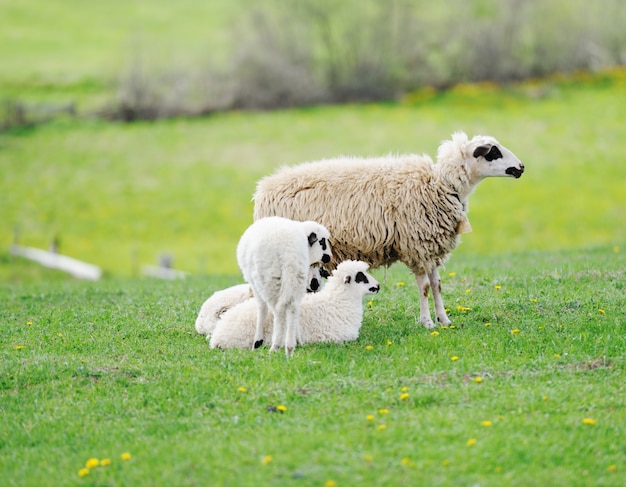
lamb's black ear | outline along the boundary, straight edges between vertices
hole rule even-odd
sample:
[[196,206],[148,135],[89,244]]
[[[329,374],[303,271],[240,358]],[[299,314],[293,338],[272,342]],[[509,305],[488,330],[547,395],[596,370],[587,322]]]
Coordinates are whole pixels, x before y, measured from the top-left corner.
[[344,284],[349,284],[351,281],[351,277],[352,276],[349,275],[345,276],[344,280]]
[[476,148],[473,153],[473,157],[477,158],[481,156],[485,156],[490,150],[492,146],[490,145],[492,144],[486,144],[488,145],[483,145]]
[[315,232],[311,232],[313,233],[309,234],[308,239],[309,246],[312,246],[315,242],[319,241]]

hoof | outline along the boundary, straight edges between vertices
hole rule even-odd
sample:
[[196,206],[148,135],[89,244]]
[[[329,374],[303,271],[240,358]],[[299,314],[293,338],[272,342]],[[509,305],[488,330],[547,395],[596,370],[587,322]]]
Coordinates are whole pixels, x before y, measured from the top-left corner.
[[263,345],[263,340],[259,340],[254,342],[254,349],[257,349]]

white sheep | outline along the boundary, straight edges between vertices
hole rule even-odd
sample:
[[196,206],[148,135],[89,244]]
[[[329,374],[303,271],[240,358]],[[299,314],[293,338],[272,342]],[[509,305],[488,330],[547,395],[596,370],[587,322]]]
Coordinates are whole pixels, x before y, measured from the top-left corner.
[[263,326],[269,309],[273,312],[275,323],[270,350],[276,350],[284,346],[287,356],[292,355],[299,335],[299,312],[300,302],[306,293],[309,270],[312,264],[330,262],[332,255],[329,245],[329,232],[324,226],[312,221],[299,221],[273,216],[255,221],[243,234],[237,247],[237,259],[245,280],[250,284],[258,308],[256,337],[253,348],[258,348],[263,342]]
[[[247,300],[253,297],[253,291],[249,284],[239,284],[213,293],[202,305],[195,322],[196,331],[200,334],[207,335],[211,334],[222,314],[234,306]],[[323,284],[323,277],[328,277],[326,271],[318,265],[310,266],[308,282],[307,292],[317,292]]]
[[428,155],[404,155],[373,158],[342,158],[305,163],[292,167],[285,167],[259,181],[255,195],[254,219],[276,215],[298,220],[313,219],[329,228],[335,263],[349,258],[363,260],[375,267],[401,261],[414,272],[420,292],[420,322],[427,328],[435,327],[429,311],[428,292],[432,286],[437,320],[444,325],[450,323],[443,304],[438,268],[459,242],[459,234],[471,230],[467,217],[468,197],[480,181],[487,177],[498,176],[521,177],[525,167],[514,154],[489,136],[476,136],[470,140],[464,132],[458,132],[439,146],[436,165]]
[[[303,344],[310,343],[329,342],[338,343],[357,340],[363,319],[363,296],[379,292],[379,284],[368,272],[368,263],[356,261],[344,261],[338,265],[321,291],[307,294],[301,302],[300,313],[301,338]],[[257,306],[253,298],[235,306],[221,316],[217,323],[209,342],[211,348],[251,348],[255,339],[255,333]],[[269,314],[263,329],[263,337],[270,337],[273,333],[273,318]]]

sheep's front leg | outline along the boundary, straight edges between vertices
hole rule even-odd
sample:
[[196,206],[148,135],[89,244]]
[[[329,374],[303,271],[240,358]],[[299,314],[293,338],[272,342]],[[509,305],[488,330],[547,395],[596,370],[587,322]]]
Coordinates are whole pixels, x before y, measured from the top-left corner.
[[264,325],[267,318],[268,312],[268,308],[267,303],[260,299],[261,298],[256,297],[257,309],[257,315],[256,328],[253,345],[253,349],[256,349],[262,346],[264,338]]
[[447,315],[443,301],[441,293],[441,281],[439,273],[437,268],[436,268],[427,275],[429,279],[433,297],[435,308],[435,314],[438,322],[442,325],[446,326],[451,324],[451,322]]
[[420,323],[428,329],[434,328],[435,325],[431,318],[430,313],[428,296],[429,294],[430,282],[427,274],[419,274],[415,273],[416,281],[419,289],[420,307]]

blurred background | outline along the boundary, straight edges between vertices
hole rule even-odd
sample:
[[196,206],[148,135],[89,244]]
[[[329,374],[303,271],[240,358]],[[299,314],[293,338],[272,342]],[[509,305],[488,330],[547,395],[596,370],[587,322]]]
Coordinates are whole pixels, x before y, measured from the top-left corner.
[[528,170],[521,179],[484,181],[472,197],[470,217],[474,231],[464,237],[458,253],[522,252],[604,246],[618,250],[624,246],[626,214],[625,148],[626,78],[626,3],[619,0],[453,0],[440,3],[416,0],[191,1],[84,1],[0,0],[0,279],[5,282],[55,277],[9,252],[13,244],[44,249],[54,246],[58,252],[100,266],[108,276],[139,276],[147,265],[162,264],[192,274],[237,274],[235,247],[241,233],[252,221],[251,197],[257,180],[282,165],[346,154],[363,155],[410,152],[436,154],[438,144],[455,130],[493,135],[523,160]]

